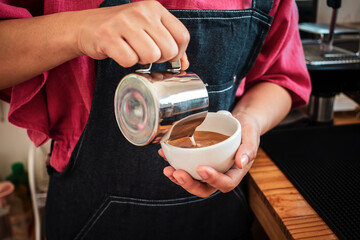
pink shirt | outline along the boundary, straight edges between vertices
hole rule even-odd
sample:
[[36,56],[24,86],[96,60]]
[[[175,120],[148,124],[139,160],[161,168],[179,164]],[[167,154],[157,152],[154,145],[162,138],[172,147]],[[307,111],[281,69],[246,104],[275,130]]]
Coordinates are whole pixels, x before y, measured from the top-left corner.
[[[86,124],[90,111],[95,82],[94,61],[86,56],[82,56],[65,63],[39,76],[11,88],[0,91],[0,99],[10,102],[9,121],[15,125],[27,129],[28,135],[37,147],[42,144],[50,138],[56,140],[50,164],[59,172],[64,170],[72,152]],[[289,90],[292,97],[294,107],[306,104],[311,91],[310,79],[305,64],[302,47],[297,26],[298,14],[295,1],[285,0],[274,0],[273,8],[270,13],[274,18],[272,26],[254,66],[247,76],[240,84],[237,95],[241,96],[245,90],[260,81],[270,81],[278,84]],[[73,1],[69,0],[29,0],[25,1],[7,0],[0,0],[0,19],[22,18],[73,10],[78,10],[98,7],[102,0]],[[251,0],[231,0],[223,1],[193,0],[159,0],[166,8],[179,9],[220,9],[224,10],[237,9],[251,8]]]

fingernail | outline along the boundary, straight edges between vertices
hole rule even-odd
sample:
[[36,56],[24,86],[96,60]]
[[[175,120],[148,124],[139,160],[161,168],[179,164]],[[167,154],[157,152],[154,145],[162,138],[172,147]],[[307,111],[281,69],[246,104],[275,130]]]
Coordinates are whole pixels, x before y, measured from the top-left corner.
[[247,155],[243,155],[241,158],[241,165],[243,169],[246,165],[247,165],[249,161],[249,157]]
[[207,172],[205,171],[199,171],[198,173],[203,180],[209,179],[207,178],[209,177]]

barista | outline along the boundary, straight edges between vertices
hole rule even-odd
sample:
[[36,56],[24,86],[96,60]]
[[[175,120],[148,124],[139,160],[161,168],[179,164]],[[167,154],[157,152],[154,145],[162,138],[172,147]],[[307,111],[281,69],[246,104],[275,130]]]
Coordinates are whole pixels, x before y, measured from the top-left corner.
[[[10,102],[9,120],[15,125],[28,129],[28,135],[36,145],[40,145],[50,138],[55,140],[51,164],[53,171],[51,176],[46,209],[47,239],[113,239],[117,236],[127,239],[176,239],[248,238],[251,224],[251,215],[245,199],[241,181],[251,166],[256,155],[260,136],[280,122],[290,109],[306,103],[310,93],[310,82],[303,59],[303,55],[297,27],[297,10],[294,2],[277,0],[229,1],[149,1],[128,3],[124,0],[106,0],[97,8],[101,1],[94,1],[83,3],[59,0],[36,1],[29,7],[17,7],[10,1],[1,4],[0,15],[3,19],[17,18],[0,22],[0,60],[1,98]],[[113,95],[119,79],[137,68],[136,63],[164,62],[181,58],[184,68],[190,66],[209,85],[210,111],[229,109],[242,125],[242,143],[235,157],[235,165],[224,175],[207,166],[199,167],[198,172],[205,182],[194,181],[185,171],[176,171],[157,155],[157,146],[136,147],[127,142],[118,130],[113,111]],[[43,6],[45,16],[31,17],[40,13]],[[240,101],[235,104],[235,94],[241,95]],[[179,9],[169,12],[164,8]]]

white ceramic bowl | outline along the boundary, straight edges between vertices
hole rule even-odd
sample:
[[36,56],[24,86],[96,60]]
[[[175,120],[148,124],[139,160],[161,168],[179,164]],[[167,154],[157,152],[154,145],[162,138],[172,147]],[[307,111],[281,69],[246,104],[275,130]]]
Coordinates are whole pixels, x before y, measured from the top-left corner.
[[241,142],[241,126],[238,120],[233,117],[229,111],[220,111],[216,112],[209,112],[206,117],[203,123],[197,127],[196,131],[210,131],[220,133],[231,137],[215,145],[199,148],[180,148],[166,143],[168,136],[164,136],[161,142],[161,146],[163,150],[164,154],[170,165],[177,169],[181,169],[186,171],[195,179],[201,180],[201,177],[197,174],[196,170],[198,166],[203,165],[211,166],[218,171],[224,173],[234,164],[234,156]]

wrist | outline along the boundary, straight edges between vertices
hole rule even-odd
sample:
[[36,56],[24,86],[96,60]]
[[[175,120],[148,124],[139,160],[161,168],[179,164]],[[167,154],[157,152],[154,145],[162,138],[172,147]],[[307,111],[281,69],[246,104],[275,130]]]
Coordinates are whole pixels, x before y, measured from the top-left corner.
[[[74,30],[69,33],[69,42],[71,51],[75,54],[76,54],[76,57],[86,55],[86,53],[81,47],[80,42],[81,38],[81,34],[83,33],[84,26],[88,20],[88,17],[89,13],[86,13],[92,9],[88,9],[90,10],[85,10],[74,12],[69,12],[70,16],[74,20],[70,21],[70,28],[74,28]],[[94,29],[89,30],[94,32]],[[76,23],[76,26],[74,26],[74,23]]]
[[255,128],[257,132],[258,136],[260,136],[265,133],[268,129],[268,125],[267,118],[262,116],[263,115],[257,111],[259,110],[253,109],[237,109],[237,110],[233,112],[233,116],[240,121],[240,123],[246,122],[246,124],[248,123],[252,124]]
[[245,114],[253,117],[256,122],[258,123],[261,135],[265,133],[278,124],[287,115],[290,110],[292,102],[291,97],[288,91],[282,87],[274,83],[270,82],[261,82],[248,89],[236,105],[233,111],[234,115]]
[[[59,33],[55,42],[69,59],[72,59],[84,55],[79,48],[78,40],[83,16],[82,11],[75,11],[73,12],[68,12],[58,13],[56,18],[57,24],[54,25],[59,27],[57,28]],[[53,30],[56,31],[56,29]]]

